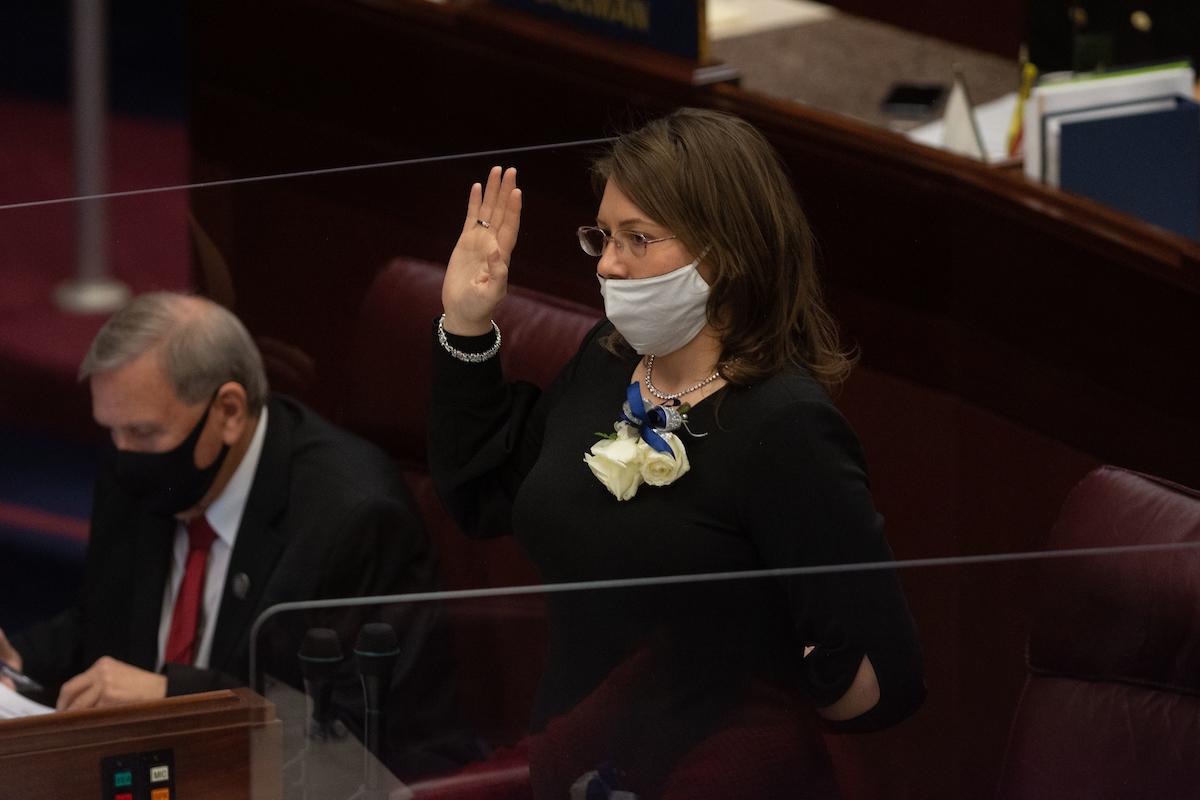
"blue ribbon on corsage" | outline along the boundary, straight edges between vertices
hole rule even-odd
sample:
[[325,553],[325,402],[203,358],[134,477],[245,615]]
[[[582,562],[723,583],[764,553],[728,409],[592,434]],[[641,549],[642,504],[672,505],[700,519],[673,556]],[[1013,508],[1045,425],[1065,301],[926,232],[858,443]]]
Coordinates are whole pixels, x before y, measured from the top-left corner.
[[675,431],[682,426],[682,416],[678,408],[679,402],[676,398],[671,405],[651,405],[641,397],[641,382],[633,382],[627,389],[627,401],[623,404],[622,419],[639,428],[639,433],[643,441],[656,451],[668,454],[674,459],[675,455],[670,445],[659,433]]
[[638,796],[632,792],[623,788],[625,773],[618,769],[613,762],[605,762],[598,766],[596,770],[586,774],[577,781],[576,785],[580,784],[586,778],[585,800],[638,800]]

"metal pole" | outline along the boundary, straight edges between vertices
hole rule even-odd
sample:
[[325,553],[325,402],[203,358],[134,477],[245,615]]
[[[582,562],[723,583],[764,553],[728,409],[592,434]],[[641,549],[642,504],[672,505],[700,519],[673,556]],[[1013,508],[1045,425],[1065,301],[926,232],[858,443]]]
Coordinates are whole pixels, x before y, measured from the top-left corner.
[[[107,161],[106,156],[107,69],[105,0],[72,0],[74,138],[74,156],[76,176],[76,195],[82,197],[103,194],[106,190]],[[130,293],[127,286],[108,277],[108,232],[106,199],[99,198],[76,201],[76,234],[77,268],[75,280],[61,285],[55,290],[55,302],[60,308],[81,313],[100,313],[115,310],[128,300]]]

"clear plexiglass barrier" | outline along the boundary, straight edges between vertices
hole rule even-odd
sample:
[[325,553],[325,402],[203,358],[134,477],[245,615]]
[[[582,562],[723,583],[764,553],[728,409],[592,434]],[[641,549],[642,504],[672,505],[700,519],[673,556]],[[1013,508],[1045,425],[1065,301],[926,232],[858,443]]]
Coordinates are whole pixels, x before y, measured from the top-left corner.
[[[283,721],[284,797],[352,797],[372,787],[390,798],[595,797],[999,797],[1105,796],[1116,785],[1136,785],[1158,797],[1184,797],[1194,777],[1194,758],[1178,750],[1194,730],[1195,684],[1185,673],[1199,661],[1186,576],[1199,574],[1200,551],[1187,544],[938,560],[861,568],[826,568],[442,593],[400,602],[348,601],[314,609],[279,608],[260,620],[257,658],[263,689]],[[382,735],[372,757],[366,755],[364,687],[380,672],[391,675],[387,692],[376,693]],[[875,687],[857,707],[849,700],[865,648]],[[323,672],[302,653],[327,631],[331,668]],[[383,622],[392,626],[398,648],[365,646]],[[881,593],[901,600],[891,609],[864,598]]]

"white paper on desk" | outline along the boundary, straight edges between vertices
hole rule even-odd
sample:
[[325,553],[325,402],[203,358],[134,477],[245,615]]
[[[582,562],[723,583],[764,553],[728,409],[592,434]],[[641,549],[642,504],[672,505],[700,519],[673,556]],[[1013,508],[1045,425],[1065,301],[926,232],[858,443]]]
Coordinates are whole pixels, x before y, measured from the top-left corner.
[[838,13],[832,6],[807,0],[706,0],[706,20],[708,39],[714,41],[832,19]]
[[[974,106],[974,114],[987,154],[987,160],[990,164],[1007,160],[1007,145],[1008,131],[1019,95],[1014,91],[991,102]],[[909,131],[906,135],[909,139],[928,146],[941,149],[944,135],[945,121],[940,119]]]
[[49,713],[54,713],[54,709],[31,700],[10,689],[5,684],[0,684],[0,719],[13,719]]

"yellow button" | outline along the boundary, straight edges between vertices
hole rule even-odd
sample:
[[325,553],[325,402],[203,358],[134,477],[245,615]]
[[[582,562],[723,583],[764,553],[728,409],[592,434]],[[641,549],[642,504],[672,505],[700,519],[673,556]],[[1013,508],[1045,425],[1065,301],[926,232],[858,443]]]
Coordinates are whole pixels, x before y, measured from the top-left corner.
[[152,800],[170,800],[170,792],[169,788],[160,788],[152,790],[150,797]]

